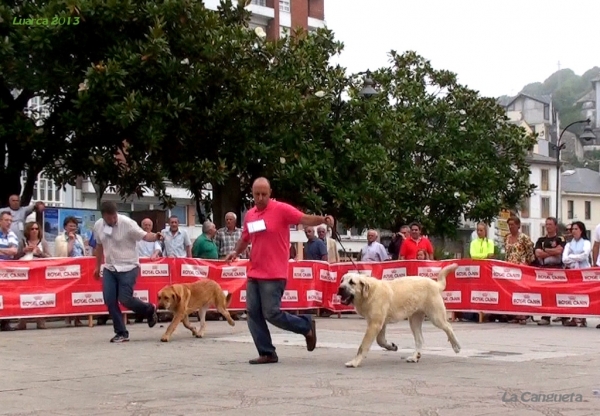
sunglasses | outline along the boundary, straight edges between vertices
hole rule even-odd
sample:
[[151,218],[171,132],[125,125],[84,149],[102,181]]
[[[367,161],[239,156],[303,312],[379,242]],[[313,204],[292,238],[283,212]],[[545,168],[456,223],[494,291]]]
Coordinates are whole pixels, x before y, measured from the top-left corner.
[[572,230],[572,228],[567,228],[566,230],[567,232],[571,232]]

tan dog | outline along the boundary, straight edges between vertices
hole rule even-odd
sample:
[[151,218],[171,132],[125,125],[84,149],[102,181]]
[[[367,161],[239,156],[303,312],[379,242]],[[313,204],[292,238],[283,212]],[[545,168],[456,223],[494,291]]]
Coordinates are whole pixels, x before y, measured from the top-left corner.
[[423,344],[422,323],[426,314],[435,326],[441,329],[446,333],[454,351],[459,354],[461,348],[447,319],[445,306],[441,292],[446,288],[446,276],[457,268],[458,264],[452,264],[445,267],[439,272],[437,281],[427,277],[408,276],[390,281],[384,281],[357,273],[347,273],[343,277],[337,292],[343,305],[353,304],[357,313],[366,319],[368,327],[355,358],[344,365],[348,367],[358,367],[366,356],[374,340],[383,348],[396,352],[399,348],[393,343],[389,343],[386,339],[386,324],[398,322],[408,318],[415,341],[416,349],[412,356],[408,358],[406,362],[418,362],[421,357],[421,351]]
[[[194,336],[200,338],[204,336],[206,322],[205,324],[206,313],[209,307],[214,305],[218,312],[222,314],[231,326],[235,326],[235,323],[231,317],[227,309],[231,301],[231,293],[225,294],[217,283],[209,279],[201,279],[193,283],[175,284],[164,287],[158,294],[158,309],[166,309],[173,313],[173,318],[165,333],[160,340],[167,343],[180,322],[191,331]],[[199,310],[200,326],[199,330],[190,324],[188,315]]]

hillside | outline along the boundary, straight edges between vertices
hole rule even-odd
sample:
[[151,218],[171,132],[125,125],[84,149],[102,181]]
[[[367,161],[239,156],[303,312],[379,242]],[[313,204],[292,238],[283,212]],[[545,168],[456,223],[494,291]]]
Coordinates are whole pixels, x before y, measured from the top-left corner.
[[[580,99],[583,95],[592,90],[591,81],[595,78],[600,77],[600,67],[595,67],[590,69],[580,76],[576,74],[570,69],[562,69],[549,76],[544,82],[534,82],[524,86],[520,92],[538,96],[543,95],[552,95],[554,104],[560,116],[560,122],[561,126],[565,126],[581,117],[580,112],[580,106],[576,105],[576,101]],[[509,96],[503,96],[498,99],[504,101]]]

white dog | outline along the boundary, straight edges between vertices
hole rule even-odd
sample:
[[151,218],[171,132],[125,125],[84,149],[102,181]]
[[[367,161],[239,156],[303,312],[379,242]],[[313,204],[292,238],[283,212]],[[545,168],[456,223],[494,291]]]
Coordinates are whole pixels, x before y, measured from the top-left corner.
[[452,264],[443,268],[439,273],[437,281],[427,277],[408,276],[390,281],[384,281],[357,273],[348,273],[344,275],[337,292],[343,305],[353,304],[357,313],[366,319],[368,327],[355,358],[344,365],[348,367],[358,367],[366,356],[375,338],[378,345],[390,351],[397,351],[398,347],[393,343],[389,343],[386,339],[386,324],[395,323],[408,318],[415,342],[416,349],[412,356],[408,358],[407,362],[418,362],[421,356],[421,350],[423,345],[422,324],[424,317],[428,316],[431,322],[446,333],[454,351],[459,354],[461,348],[450,325],[447,320],[446,310],[441,293],[446,288],[446,276],[457,268],[458,264]]

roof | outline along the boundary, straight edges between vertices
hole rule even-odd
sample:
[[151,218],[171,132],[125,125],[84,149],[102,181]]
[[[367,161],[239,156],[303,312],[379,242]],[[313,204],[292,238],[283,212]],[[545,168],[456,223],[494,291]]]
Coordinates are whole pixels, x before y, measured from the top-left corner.
[[527,160],[529,163],[546,164],[556,165],[556,159],[552,157],[547,156],[535,153],[533,153],[527,156]]
[[513,101],[515,97],[508,97],[502,96],[504,97],[501,97],[496,100],[498,104],[504,107],[509,106],[507,105]]
[[540,96],[528,94],[523,93],[519,93],[503,106],[507,107],[520,97],[524,97],[540,102],[544,104],[551,104],[552,100],[552,96],[550,95],[538,95]]
[[593,102],[595,102],[596,96],[594,88],[586,93],[580,98],[576,101],[576,103]]
[[600,195],[600,173],[596,171],[586,168],[577,168],[575,169],[566,171],[561,175],[562,185],[562,191],[569,193],[596,194]]

